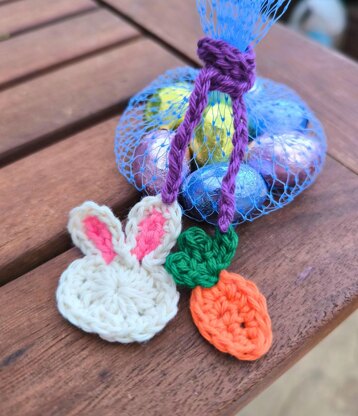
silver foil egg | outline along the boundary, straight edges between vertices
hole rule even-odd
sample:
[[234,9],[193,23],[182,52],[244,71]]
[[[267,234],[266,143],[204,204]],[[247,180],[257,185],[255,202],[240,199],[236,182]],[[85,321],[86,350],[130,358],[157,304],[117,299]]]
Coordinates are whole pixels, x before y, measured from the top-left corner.
[[[181,199],[183,207],[189,215],[196,219],[208,221],[215,224],[217,221],[222,180],[227,171],[228,163],[217,163],[204,166],[190,174],[184,181],[182,186]],[[240,222],[253,212],[260,209],[264,203],[267,197],[267,187],[262,177],[252,168],[242,163],[236,179],[235,199],[236,211],[234,222]]]
[[269,186],[274,186],[275,188],[282,189],[286,186],[293,187],[297,185],[302,185],[305,180],[311,177],[322,163],[324,155],[320,144],[315,138],[297,131],[273,135],[262,135],[249,144],[249,148],[247,156],[247,163],[262,175]]
[[[155,195],[161,192],[161,190],[165,182],[168,170],[168,160],[170,143],[176,133],[165,130],[157,130],[144,136],[138,146],[136,147],[132,164],[132,173],[137,189],[145,192],[150,195]],[[189,173],[190,152],[188,148],[184,158],[182,174],[183,180]]]

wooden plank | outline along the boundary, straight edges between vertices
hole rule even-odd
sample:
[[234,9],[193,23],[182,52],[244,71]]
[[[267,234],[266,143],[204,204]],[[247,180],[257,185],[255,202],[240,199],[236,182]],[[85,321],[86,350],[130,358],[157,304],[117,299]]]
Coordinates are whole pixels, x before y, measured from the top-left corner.
[[273,323],[274,341],[272,349],[263,359],[252,363],[240,362],[215,350],[198,333],[191,321],[188,306],[188,294],[182,294],[179,314],[162,333],[149,342],[141,345],[115,345],[81,332],[64,321],[56,311],[54,295],[59,276],[66,266],[80,254],[75,248],[0,289],[1,338],[0,355],[2,400],[0,406],[2,415],[24,414],[28,415],[49,414],[63,415],[88,414],[112,415],[114,409],[120,409],[123,414],[170,415],[232,415],[250,399],[287,369],[357,307],[358,297],[357,267],[358,221],[356,207],[358,203],[357,176],[329,157],[325,171],[316,184],[288,207],[274,214],[240,228],[240,249],[230,269],[239,272],[255,281],[267,297],[269,308]]
[[0,38],[5,35],[13,35],[26,30],[81,12],[91,10],[97,7],[96,3],[91,0],[58,0],[54,1],[48,0],[22,0],[6,4],[1,8],[0,19]]
[[30,270],[57,255],[70,247],[70,240],[66,230],[69,210],[88,199],[108,204],[116,208],[118,214],[123,214],[137,199],[137,193],[117,171],[113,151],[113,140],[117,119],[116,118],[89,129],[71,138],[58,143],[2,169],[0,180],[0,209],[2,221],[0,227],[0,283],[4,283]]
[[[72,131],[74,126],[85,125],[89,120],[92,124],[95,116],[112,112],[122,102],[143,87],[160,73],[169,67],[174,67],[181,64],[179,60],[152,41],[146,39],[134,41],[121,47],[115,48],[56,71],[4,91],[0,96],[0,112],[1,116],[0,135],[2,139],[0,145],[0,163],[30,151],[33,146],[47,143],[56,138]],[[150,62],[150,65],[143,67],[143,62]]]
[[168,0],[164,2],[161,0],[151,0],[150,3],[146,0],[103,0],[103,2],[111,6],[122,14],[126,16],[176,49],[196,62],[199,63],[196,53],[196,49],[197,41],[203,36],[196,8],[196,0],[184,0],[180,1],[172,0]]
[[64,63],[138,35],[138,31],[117,17],[105,10],[98,9],[91,12],[63,21],[29,33],[24,36],[15,37],[5,42],[0,42],[0,55],[7,58],[0,60],[0,87],[8,86],[35,74]]
[[[284,83],[295,89],[307,102],[322,121],[328,137],[329,153],[343,164],[358,174],[358,148],[355,144],[356,133],[358,128],[356,115],[356,99],[358,92],[358,84],[356,80],[358,72],[358,65],[341,55],[310,41],[282,26],[277,25],[272,28],[267,36],[257,47],[258,69],[262,75]],[[196,44],[202,33],[195,5],[195,0],[168,1],[153,0],[149,3],[145,0],[104,0],[109,4],[134,21],[198,63],[200,63],[196,55]]]

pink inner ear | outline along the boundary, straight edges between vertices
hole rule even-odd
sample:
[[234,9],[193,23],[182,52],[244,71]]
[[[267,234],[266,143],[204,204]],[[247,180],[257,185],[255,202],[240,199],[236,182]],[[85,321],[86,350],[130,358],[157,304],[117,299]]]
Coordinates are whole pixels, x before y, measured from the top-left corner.
[[138,259],[140,261],[148,254],[158,247],[162,240],[165,233],[164,229],[164,225],[166,221],[162,213],[155,209],[153,209],[146,218],[141,221],[138,226],[138,233],[136,237],[136,247],[132,250],[132,254],[134,254]]
[[106,224],[100,221],[97,217],[93,216],[89,216],[83,221],[85,229],[86,235],[89,239],[101,253],[103,258],[107,264],[111,263],[117,254],[114,250],[112,240],[112,236]]

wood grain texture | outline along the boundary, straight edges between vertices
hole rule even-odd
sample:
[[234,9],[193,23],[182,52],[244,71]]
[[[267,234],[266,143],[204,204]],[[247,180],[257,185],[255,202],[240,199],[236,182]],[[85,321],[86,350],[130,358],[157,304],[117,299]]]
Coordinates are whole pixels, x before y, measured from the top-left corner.
[[103,0],[104,3],[108,4],[143,27],[148,31],[153,33],[161,39],[194,61],[199,63],[196,53],[197,42],[203,35],[201,28],[198,14],[196,10],[196,0],[184,0],[180,1],[172,0],[167,0],[164,2],[161,0],[150,0],[150,3],[146,0]]
[[[358,174],[358,147],[356,143],[358,124],[356,115],[357,111],[358,84],[356,80],[358,75],[358,65],[341,55],[310,41],[282,26],[278,25],[272,28],[267,36],[257,47],[258,69],[260,74],[286,84],[296,90],[307,102],[323,123],[328,138],[329,152],[333,157]],[[104,0],[109,4],[141,25],[147,30],[154,33],[182,53],[199,63],[196,53],[196,44],[198,39],[203,36],[194,0],[168,0],[164,2],[160,0]]]
[[70,239],[66,231],[69,210],[87,200],[91,200],[114,207],[122,216],[138,197],[137,193],[117,171],[113,150],[113,140],[115,128],[118,120],[116,118],[89,129],[75,136],[47,148],[2,169],[0,177],[0,211],[2,220],[0,226],[0,284],[19,276],[57,255],[70,247]]
[[46,69],[59,65],[122,41],[139,35],[138,31],[117,17],[105,10],[96,9],[92,13],[88,13],[43,28],[29,33],[24,36],[15,37],[5,42],[0,42],[0,55],[7,58],[0,60],[0,87],[8,86]]
[[133,94],[145,86],[164,70],[180,65],[180,60],[150,40],[144,39],[134,41],[123,46],[115,48],[56,71],[4,91],[0,95],[0,112],[1,116],[0,133],[0,163],[29,151],[34,146],[50,142],[57,137],[71,132],[73,128],[93,121],[94,117],[99,114],[109,113]]
[[358,283],[356,277],[358,262],[357,252],[358,220],[355,208],[358,203],[357,176],[330,158],[324,172],[315,185],[287,208],[265,218],[240,227],[241,243],[236,257],[230,269],[254,280],[266,296],[273,323],[274,339],[273,347],[265,358],[253,363],[240,362],[215,350],[198,333],[191,321],[188,306],[188,294],[182,296],[179,314],[160,335],[142,345],[116,345],[107,343],[94,336],[85,334],[68,324],[58,315],[55,305],[55,290],[59,276],[68,264],[80,254],[75,248],[0,289],[1,338],[0,355],[2,400],[0,405],[1,415],[25,414],[29,416],[41,414],[63,415],[88,414],[113,415],[113,408],[125,415],[233,415],[251,398],[280,375],[358,306]]
[[96,3],[91,0],[55,0],[22,0],[9,3],[2,6],[0,14],[0,37],[4,35],[13,35],[18,33],[58,19],[62,18],[81,12],[91,10],[97,7]]

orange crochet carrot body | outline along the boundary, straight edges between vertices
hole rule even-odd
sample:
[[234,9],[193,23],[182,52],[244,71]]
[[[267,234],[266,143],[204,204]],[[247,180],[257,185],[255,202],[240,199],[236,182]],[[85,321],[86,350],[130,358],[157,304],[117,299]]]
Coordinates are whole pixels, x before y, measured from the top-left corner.
[[192,292],[190,302],[191,313],[195,324],[202,336],[219,350],[232,355],[241,360],[256,360],[268,351],[272,342],[271,322],[268,312],[265,298],[254,283],[237,274],[224,270],[220,272],[218,283],[210,288],[204,288],[197,285]]

